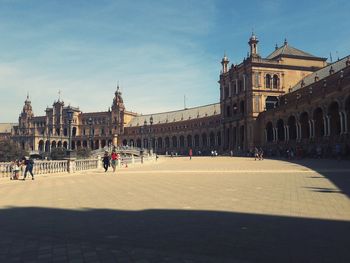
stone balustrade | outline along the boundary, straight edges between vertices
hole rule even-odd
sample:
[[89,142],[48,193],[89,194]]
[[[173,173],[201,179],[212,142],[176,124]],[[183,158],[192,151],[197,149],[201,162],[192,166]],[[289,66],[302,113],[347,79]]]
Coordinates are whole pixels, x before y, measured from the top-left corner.
[[[36,160],[34,164],[33,173],[36,174],[67,173],[73,173],[76,171],[80,171],[93,169],[97,169],[102,167],[102,163],[101,156],[97,158],[89,159],[84,159],[52,160],[51,161],[45,160]],[[10,177],[12,173],[12,162],[0,162],[0,177]],[[137,156],[133,156],[129,157],[122,157],[118,162],[118,167],[121,167],[122,164],[129,164],[141,163],[141,157]],[[146,155],[143,158],[143,162],[155,160],[155,155]],[[21,166],[21,174],[23,174],[25,166]]]

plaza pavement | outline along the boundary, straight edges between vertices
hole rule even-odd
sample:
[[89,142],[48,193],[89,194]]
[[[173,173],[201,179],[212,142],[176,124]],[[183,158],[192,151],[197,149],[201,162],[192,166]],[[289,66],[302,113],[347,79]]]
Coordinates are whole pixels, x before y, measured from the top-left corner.
[[0,262],[233,262],[350,262],[350,161],[308,160],[291,162],[274,160],[255,161],[249,158],[216,157],[174,158],[161,157],[158,162],[119,169],[116,174],[99,170],[70,174],[37,175],[34,181],[11,181],[7,178],[0,179]]

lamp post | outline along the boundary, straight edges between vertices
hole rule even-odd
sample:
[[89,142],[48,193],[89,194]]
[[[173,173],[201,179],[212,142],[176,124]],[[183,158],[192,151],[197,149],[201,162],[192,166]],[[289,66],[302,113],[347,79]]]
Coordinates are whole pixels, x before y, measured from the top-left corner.
[[[153,151],[153,132],[152,128],[153,122],[153,116],[151,116],[149,122],[150,120],[150,127],[149,131],[151,139],[150,141],[151,141],[150,149]],[[155,142],[154,143],[155,145]]]
[[72,129],[71,125],[72,127],[73,113],[74,113],[70,107],[69,107],[67,112],[68,126],[68,150],[71,151],[72,149]]
[[89,138],[90,146],[91,150],[93,150],[92,139],[92,119],[90,116],[88,120],[89,130]]

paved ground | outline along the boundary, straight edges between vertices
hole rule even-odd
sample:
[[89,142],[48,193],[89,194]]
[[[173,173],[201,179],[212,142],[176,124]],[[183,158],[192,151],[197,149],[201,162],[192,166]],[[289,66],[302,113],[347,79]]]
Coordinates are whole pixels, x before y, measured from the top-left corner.
[[186,158],[161,158],[157,163],[120,169],[116,175],[111,172],[91,171],[69,175],[38,175],[34,181],[11,181],[6,178],[0,179],[0,262],[196,262],[350,262],[350,162],[340,161],[311,160],[293,163],[273,160],[256,161],[252,159],[223,157],[217,158],[197,158],[190,160]]

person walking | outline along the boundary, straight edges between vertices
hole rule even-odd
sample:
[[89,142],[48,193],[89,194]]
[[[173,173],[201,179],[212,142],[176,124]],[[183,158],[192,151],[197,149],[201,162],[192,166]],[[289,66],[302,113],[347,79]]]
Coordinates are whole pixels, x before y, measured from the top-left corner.
[[111,156],[111,165],[114,173],[116,170],[116,168],[119,157],[115,150],[113,150]]
[[25,169],[23,181],[26,179],[27,173],[28,171],[31,174],[32,178],[32,180],[34,180],[34,176],[33,172],[34,162],[32,158],[24,158],[24,165],[26,166]]
[[254,154],[255,162],[258,158],[260,161],[259,152],[259,151],[257,147],[254,147]]
[[108,169],[108,168],[110,165],[110,157],[107,151],[105,153],[102,162],[103,160],[103,166],[105,170],[106,173]]
[[192,158],[193,153],[191,148],[189,149],[189,153],[190,161]]

